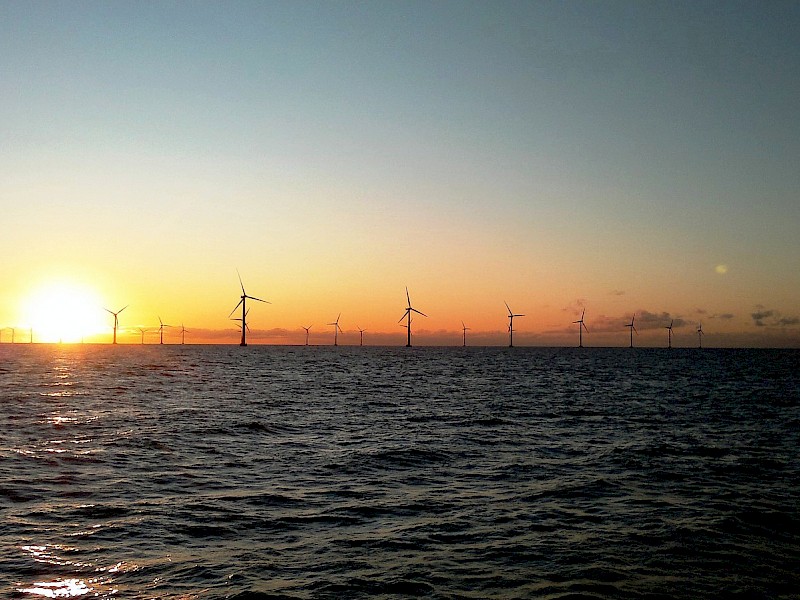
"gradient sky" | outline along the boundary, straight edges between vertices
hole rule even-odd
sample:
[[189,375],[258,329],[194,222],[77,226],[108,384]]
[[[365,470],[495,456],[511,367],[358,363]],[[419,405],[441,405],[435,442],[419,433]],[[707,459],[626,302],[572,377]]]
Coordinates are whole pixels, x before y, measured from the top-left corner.
[[366,328],[365,343],[402,343],[406,284],[415,306],[430,316],[414,320],[417,343],[460,343],[462,319],[473,343],[506,343],[506,302],[526,317],[515,320],[516,344],[556,345],[577,343],[575,320],[586,307],[587,345],[628,345],[627,321],[637,313],[638,345],[664,345],[668,321],[675,319],[676,345],[696,346],[696,326],[702,321],[707,346],[800,345],[800,2],[21,2],[0,0],[0,185],[2,273],[0,326],[29,326],[32,304],[55,280],[87,288],[97,299],[102,341],[110,339],[111,317],[101,309],[131,305],[120,317],[122,328],[184,323],[193,341],[235,342],[239,337],[227,315],[239,300],[238,270],[249,293],[273,303],[253,306],[249,319],[254,343],[301,343],[305,335],[300,326],[312,324],[312,343],[332,342],[331,322],[341,313],[342,343],[358,343],[357,327]]

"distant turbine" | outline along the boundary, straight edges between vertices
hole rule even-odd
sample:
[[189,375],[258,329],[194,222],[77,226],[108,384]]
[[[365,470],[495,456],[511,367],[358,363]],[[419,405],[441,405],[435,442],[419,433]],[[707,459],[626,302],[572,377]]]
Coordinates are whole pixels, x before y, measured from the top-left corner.
[[149,329],[143,328],[137,328],[141,333],[141,345],[145,344],[144,343],[144,334],[149,331]]
[[33,330],[31,326],[29,333],[30,333],[29,343],[33,343]]
[[15,343],[15,328],[13,327],[11,327],[12,335],[11,342],[12,344]]
[[159,315],[158,319],[159,319],[160,324],[159,330],[160,336],[160,344],[164,345],[163,344],[163,329],[166,327],[171,327],[173,326],[163,323]]
[[114,316],[113,335],[113,344],[117,344],[116,337],[117,339],[118,319],[118,314],[124,310],[130,305],[126,305],[126,306],[122,308],[115,312],[110,310],[106,308],[105,310]]
[[573,322],[573,324],[579,324],[579,347],[583,347],[582,342],[582,332],[585,328],[588,334],[588,327],[587,329],[584,322],[585,308],[584,308],[580,319]]
[[244,324],[245,325],[237,325],[241,328],[246,328],[248,332],[250,331],[249,326],[246,324],[246,317],[249,312],[250,309],[247,309],[246,314],[242,316],[245,317],[245,318],[240,317],[236,318],[230,318],[230,320],[235,321],[237,321]]
[[412,320],[411,317],[411,313],[414,312],[423,316],[427,318],[427,315],[416,309],[412,307],[408,290],[407,286],[406,288],[407,300],[408,304],[404,314],[398,322],[402,322],[405,318],[407,322],[407,342],[406,347],[412,347],[411,338],[412,334],[411,325]]
[[312,324],[307,327],[303,326],[300,326],[306,331],[306,335],[305,344],[307,347],[309,344],[309,334],[310,328],[314,325]]
[[357,328],[360,334],[360,346],[363,346],[363,333],[367,330],[361,328],[357,326]]
[[247,312],[246,305],[246,299],[249,299],[265,303],[270,303],[270,302],[254,297],[247,295],[240,275],[237,269],[237,275],[239,279],[242,292],[239,302],[229,315],[229,318],[238,308],[241,304],[242,310],[242,315],[241,319],[242,325],[242,334],[240,346],[247,346],[246,339],[246,331],[249,331],[246,321]]
[[513,321],[514,317],[522,317],[526,315],[522,314],[514,314],[505,300],[504,302],[508,311],[509,323],[508,328],[510,339],[509,347],[513,347]]
[[189,331],[185,329],[183,322],[181,325],[181,344],[185,346],[185,333],[189,333]]
[[668,331],[668,348],[670,349],[672,348],[671,343],[672,334],[674,319],[672,319],[669,327],[665,327]]
[[624,326],[630,328],[630,348],[633,348],[633,335],[635,331],[638,336],[638,332],[636,329],[634,325],[635,316],[635,312],[630,323],[631,324],[627,324]]
[[341,315],[341,313],[339,313],[336,320],[333,322],[327,324],[334,326],[335,334],[334,342],[334,346],[338,346],[338,332],[342,330],[341,329],[339,325],[339,319]]
[[702,337],[704,333],[702,329],[702,324],[700,323],[698,328],[697,330],[698,336],[699,348],[702,349]]
[[466,331],[471,329],[467,327],[466,327],[463,321],[462,320],[463,339],[463,345],[465,348],[466,344]]

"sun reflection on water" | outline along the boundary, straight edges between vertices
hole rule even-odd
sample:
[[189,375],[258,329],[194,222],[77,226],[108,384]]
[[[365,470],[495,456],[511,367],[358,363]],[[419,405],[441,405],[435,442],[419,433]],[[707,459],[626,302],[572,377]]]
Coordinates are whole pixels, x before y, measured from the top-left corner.
[[82,596],[92,592],[93,588],[88,585],[86,581],[79,579],[66,579],[49,582],[35,582],[32,587],[18,590],[24,594],[28,594],[40,596],[48,598],[72,598]]
[[[92,577],[88,578],[74,577],[65,577],[33,582],[26,587],[17,588],[18,593],[47,598],[72,598],[83,597],[90,594],[95,597],[101,596],[106,597],[117,594],[119,590],[112,585],[112,579],[108,577]],[[87,569],[98,573],[116,574],[139,570],[139,565],[122,562],[118,562],[107,567],[97,566],[90,563],[70,560],[58,554],[60,552],[67,553],[79,551],[76,547],[58,545],[42,546],[21,546],[21,549],[31,555],[34,561],[61,567],[73,567],[83,570]]]

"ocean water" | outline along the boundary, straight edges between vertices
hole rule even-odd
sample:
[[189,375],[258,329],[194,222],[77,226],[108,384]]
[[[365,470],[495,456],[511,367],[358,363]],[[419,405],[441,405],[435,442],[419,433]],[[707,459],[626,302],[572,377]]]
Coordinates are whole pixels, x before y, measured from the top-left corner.
[[0,597],[17,598],[313,599],[318,598],[799,598],[800,590],[800,350],[293,347],[0,345],[0,354]]

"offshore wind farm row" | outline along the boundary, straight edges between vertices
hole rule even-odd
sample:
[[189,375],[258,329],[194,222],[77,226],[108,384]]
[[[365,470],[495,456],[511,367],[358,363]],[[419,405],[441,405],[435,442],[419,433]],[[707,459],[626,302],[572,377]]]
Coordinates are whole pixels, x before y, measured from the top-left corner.
[[[251,331],[247,320],[251,309],[247,300],[268,304],[272,302],[248,294],[241,278],[237,271],[241,290],[239,301],[228,315],[229,320],[236,322],[241,334],[239,346],[248,346],[247,337]],[[414,314],[428,318],[426,314],[412,305],[408,288],[405,287],[407,306],[398,322],[402,328],[406,329],[406,347],[412,347],[412,327]],[[128,332],[139,332],[140,344],[144,345],[146,333],[158,333],[158,344],[164,345],[164,330],[170,328],[177,329],[177,326],[166,323],[158,316],[158,326],[147,327],[137,326],[130,328]],[[508,319],[507,330],[509,347],[514,347],[514,319],[525,317],[525,314],[514,312],[508,303],[504,301]],[[116,311],[108,308],[102,308],[113,317],[111,344],[116,345],[120,324],[120,314],[130,306],[126,305]],[[585,320],[586,310],[584,307],[579,318],[571,323],[577,325],[578,341],[577,347],[584,348],[584,333],[588,334],[589,330]],[[634,336],[640,334],[635,326],[636,312],[631,315],[630,323],[626,323],[623,327],[629,330],[629,347],[634,348]],[[333,328],[333,346],[339,346],[339,336],[343,331],[340,324],[341,312],[335,320],[326,324]],[[669,325],[662,326],[667,332],[666,348],[673,348],[673,331],[674,319],[670,319]],[[0,328],[0,343],[3,343],[3,331],[11,331],[10,343],[17,343],[16,327]],[[472,330],[461,320],[461,338],[462,346],[468,346],[467,331]],[[704,332],[699,322],[696,331],[698,348],[702,348]],[[186,334],[191,333],[182,323],[179,330],[180,336],[180,344],[186,344]],[[304,345],[309,346],[311,325],[299,327],[305,332]],[[364,345],[364,334],[367,330],[357,326],[360,347]],[[34,343],[34,328],[28,328],[28,343]],[[240,310],[240,316],[233,316]]]

